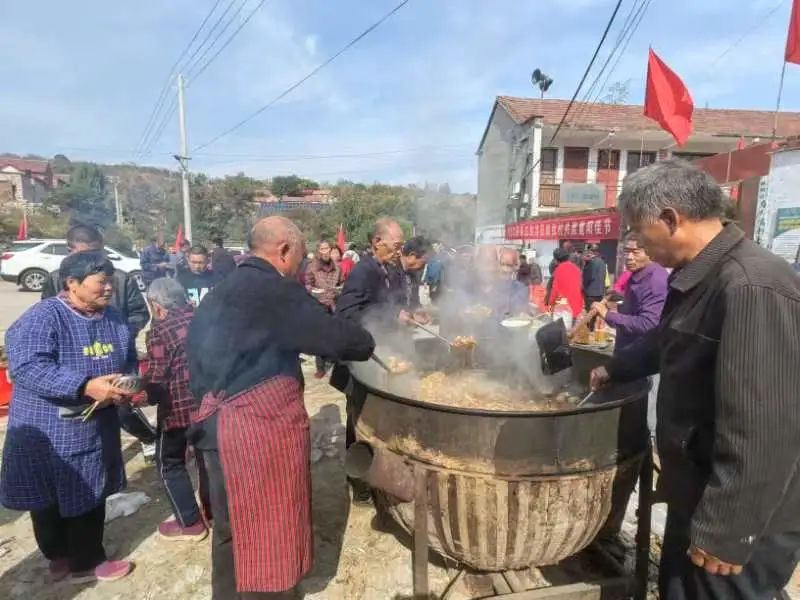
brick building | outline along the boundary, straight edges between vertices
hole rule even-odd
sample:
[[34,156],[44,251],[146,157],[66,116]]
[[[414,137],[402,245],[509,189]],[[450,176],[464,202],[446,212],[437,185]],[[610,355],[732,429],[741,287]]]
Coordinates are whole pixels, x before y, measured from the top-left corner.
[[[554,213],[603,209],[615,206],[622,181],[627,174],[658,159],[679,156],[692,160],[730,151],[742,140],[748,144],[772,138],[773,113],[768,111],[713,109],[694,109],[694,133],[683,147],[677,147],[672,137],[651,120],[643,116],[643,106],[576,102],[553,144],[549,143],[569,103],[565,100],[520,98],[500,96],[496,100],[478,150],[478,199],[476,221],[476,242],[490,242],[505,239],[506,225],[522,221],[557,217]],[[800,135],[800,113],[779,113],[777,138]],[[511,228],[515,232],[532,230],[528,228]]]
[[57,183],[56,179],[49,161],[0,157],[0,197],[5,202],[9,202],[20,205],[25,204],[36,204],[41,203],[46,195]]

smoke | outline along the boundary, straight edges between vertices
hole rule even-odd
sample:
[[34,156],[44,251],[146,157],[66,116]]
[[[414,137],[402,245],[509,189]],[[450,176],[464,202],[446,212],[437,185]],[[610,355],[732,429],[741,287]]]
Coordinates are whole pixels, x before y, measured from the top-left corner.
[[[413,370],[400,374],[388,374],[374,361],[352,365],[354,375],[365,384],[402,397],[420,399],[420,380],[433,372],[458,373],[466,370],[480,372],[476,385],[496,390],[499,382],[515,392],[524,392],[535,402],[562,389],[571,379],[571,369],[552,376],[543,375],[535,331],[546,321],[536,315],[520,316],[530,305],[526,300],[519,304],[513,295],[520,289],[498,269],[496,249],[484,250],[476,255],[465,252],[458,254],[450,260],[445,268],[444,288],[440,302],[435,306],[422,307],[432,314],[440,335],[451,341],[457,336],[473,336],[478,344],[469,357],[463,350],[450,350],[444,342],[414,327],[396,323],[393,317],[374,310],[363,322],[376,340],[375,354],[385,362],[404,360],[413,364]],[[520,323],[525,326],[510,327]]]

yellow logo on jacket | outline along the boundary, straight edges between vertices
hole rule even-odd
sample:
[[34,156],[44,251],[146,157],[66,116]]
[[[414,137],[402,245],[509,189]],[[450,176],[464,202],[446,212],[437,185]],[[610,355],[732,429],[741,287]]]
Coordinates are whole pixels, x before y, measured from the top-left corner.
[[96,340],[92,345],[83,347],[83,355],[92,357],[96,359],[100,359],[108,357],[114,350],[113,344],[109,343],[103,343]]

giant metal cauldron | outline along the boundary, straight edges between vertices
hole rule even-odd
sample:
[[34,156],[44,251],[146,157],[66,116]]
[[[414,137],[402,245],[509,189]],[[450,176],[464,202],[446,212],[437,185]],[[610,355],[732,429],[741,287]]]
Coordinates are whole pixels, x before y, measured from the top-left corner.
[[647,447],[645,413],[648,384],[644,381],[611,387],[595,394],[592,407],[556,412],[501,412],[433,405],[385,390],[371,364],[353,365],[354,384],[363,392],[356,425],[357,444],[348,451],[348,472],[366,479],[375,489],[378,506],[409,532],[414,531],[415,513],[413,498],[425,486],[429,543],[435,551],[481,571],[498,571],[553,564],[583,549],[593,540],[610,512],[613,480],[619,469],[635,468]]

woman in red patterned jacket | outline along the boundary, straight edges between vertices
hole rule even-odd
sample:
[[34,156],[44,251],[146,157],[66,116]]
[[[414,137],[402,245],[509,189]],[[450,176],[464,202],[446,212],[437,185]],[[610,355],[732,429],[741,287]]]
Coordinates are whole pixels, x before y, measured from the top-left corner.
[[[146,293],[153,315],[154,323],[147,337],[148,359],[145,376],[145,388],[150,402],[158,405],[157,420],[156,463],[175,517],[159,525],[159,533],[163,538],[171,540],[202,540],[208,535],[206,524],[196,501],[193,486],[186,467],[187,442],[186,431],[191,423],[191,412],[195,404],[189,386],[189,373],[186,351],[186,341],[189,325],[193,316],[193,306],[189,302],[183,287],[174,279],[161,278],[154,281]],[[201,454],[197,452],[195,456],[199,470],[200,494],[206,518],[210,517],[209,509],[207,477]]]

